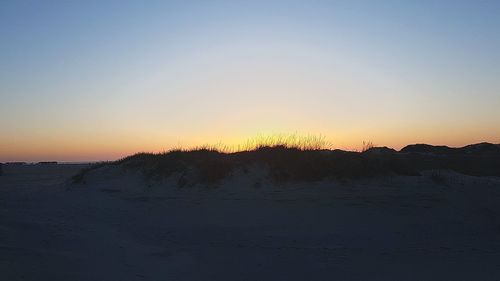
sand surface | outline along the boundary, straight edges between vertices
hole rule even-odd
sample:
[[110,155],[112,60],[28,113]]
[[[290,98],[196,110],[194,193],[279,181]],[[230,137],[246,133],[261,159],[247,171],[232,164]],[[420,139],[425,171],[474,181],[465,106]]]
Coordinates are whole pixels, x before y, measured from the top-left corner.
[[469,177],[445,172],[446,184],[436,184],[426,175],[419,177],[390,177],[354,181],[272,185],[264,179],[246,175],[238,175],[210,188],[195,187],[180,189],[167,180],[161,183],[146,183],[139,176],[112,169],[96,172],[85,185],[70,185],[67,179],[82,167],[77,165],[28,166],[6,166],[0,180],[0,280],[344,280],[500,280],[500,179]]

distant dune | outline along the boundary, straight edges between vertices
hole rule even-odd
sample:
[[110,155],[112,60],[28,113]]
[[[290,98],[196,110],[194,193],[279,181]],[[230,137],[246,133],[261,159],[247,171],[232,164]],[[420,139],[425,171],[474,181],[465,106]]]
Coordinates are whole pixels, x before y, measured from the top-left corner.
[[458,148],[453,148],[446,146],[436,146],[425,144],[419,144],[409,145],[403,148],[400,152],[407,153],[420,153],[443,154],[458,154],[481,155],[496,155],[500,154],[500,144],[494,144],[483,142],[484,143],[473,144]]

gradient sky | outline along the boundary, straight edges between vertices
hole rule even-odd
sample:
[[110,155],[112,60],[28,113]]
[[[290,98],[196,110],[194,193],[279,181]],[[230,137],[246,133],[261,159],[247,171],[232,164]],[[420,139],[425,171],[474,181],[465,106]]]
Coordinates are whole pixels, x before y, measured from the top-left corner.
[[454,146],[483,141],[500,143],[500,1],[129,1],[4,1],[0,2],[0,161],[36,161],[45,160],[76,161],[113,159],[139,151],[159,151],[174,146],[221,142],[233,144],[258,134],[276,133],[323,134],[338,148],[356,148],[365,140],[397,148],[410,143],[444,144]]

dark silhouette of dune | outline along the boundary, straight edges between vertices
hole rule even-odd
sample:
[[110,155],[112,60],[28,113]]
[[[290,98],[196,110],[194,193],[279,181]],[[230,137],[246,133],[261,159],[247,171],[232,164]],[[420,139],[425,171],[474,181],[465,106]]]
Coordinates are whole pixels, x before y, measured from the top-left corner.
[[378,154],[391,153],[397,153],[397,151],[391,148],[385,147],[386,146],[382,147],[374,147],[370,148],[363,152],[368,153],[374,153]]
[[444,154],[466,154],[475,155],[496,154],[500,153],[500,144],[494,144],[483,142],[484,143],[473,144],[458,148],[453,148],[446,146],[436,146],[425,144],[417,144],[409,145],[403,148],[400,152],[407,153],[420,153],[437,154],[435,155]]
[[487,143],[481,143],[458,148],[452,148],[445,146],[435,146],[424,144],[409,145],[398,151],[385,147],[372,147],[362,152],[357,152],[338,150],[307,150],[284,146],[260,147],[254,150],[230,153],[226,153],[215,150],[203,149],[183,151],[179,150],[159,154],[145,153],[139,153],[114,162],[96,164],[82,171],[72,178],[75,183],[85,182],[86,173],[107,166],[114,166],[130,171],[139,171],[148,179],[158,179],[174,175],[179,175],[179,186],[183,186],[186,179],[202,183],[213,183],[225,178],[238,169],[243,171],[255,166],[267,168],[270,178],[277,181],[316,181],[328,178],[355,178],[370,177],[382,175],[400,175],[417,176],[426,170],[450,170],[467,175],[480,176],[500,176],[500,145]]
[[464,153],[473,154],[499,154],[500,152],[500,144],[494,144],[483,142],[484,143],[480,143],[466,146],[458,149]]
[[447,154],[451,153],[456,150],[447,146],[436,146],[425,144],[412,144],[414,145],[410,145],[406,146],[400,150],[400,152],[407,153],[420,153],[439,154]]

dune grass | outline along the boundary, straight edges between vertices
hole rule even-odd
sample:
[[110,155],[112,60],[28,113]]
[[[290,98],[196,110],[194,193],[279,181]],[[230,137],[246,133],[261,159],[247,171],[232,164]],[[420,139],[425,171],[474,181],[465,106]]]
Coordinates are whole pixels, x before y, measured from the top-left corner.
[[421,171],[437,169],[443,170],[450,169],[464,174],[475,175],[500,175],[500,154],[480,155],[459,152],[461,153],[444,156],[440,154],[398,152],[387,149],[379,153],[372,153],[374,146],[372,142],[364,142],[362,151],[352,151],[332,150],[330,144],[321,136],[278,135],[266,137],[259,136],[246,142],[242,145],[234,147],[226,146],[221,144],[197,146],[185,149],[179,147],[165,152],[157,153],[138,153],[113,162],[100,163],[83,170],[73,177],[73,182],[80,183],[85,182],[86,175],[91,171],[105,166],[114,165],[130,171],[138,171],[144,174],[147,179],[154,180],[165,178],[174,175],[178,176],[179,180],[178,184],[181,188],[191,182],[213,184],[229,176],[236,170],[246,170],[253,166],[263,167],[267,169],[270,179],[281,182],[292,181],[317,181],[329,178],[339,179],[369,177],[383,175],[419,175]]
[[376,160],[369,160],[370,156],[362,153],[337,150],[333,151],[329,142],[322,136],[306,135],[308,136],[292,135],[257,136],[238,146],[231,147],[220,144],[198,146],[185,149],[178,147],[162,153],[138,153],[110,163],[103,163],[90,167],[73,177],[75,183],[84,182],[87,173],[104,165],[117,165],[129,170],[139,170],[149,179],[161,179],[175,174],[179,175],[179,186],[183,186],[186,179],[194,180],[201,183],[214,183],[228,177],[233,171],[256,165],[262,167],[266,167],[272,180],[279,181],[315,181],[330,177],[358,177],[391,172],[384,165],[380,165]]
[[295,133],[291,134],[284,134],[258,135],[252,138],[250,138],[239,144],[235,145],[228,145],[222,142],[220,142],[213,144],[205,144],[188,147],[178,146],[161,153],[177,152],[202,151],[200,150],[210,151],[214,151],[222,153],[232,153],[248,151],[253,151],[261,148],[272,147],[278,147],[294,149],[305,151],[308,150],[329,150],[333,148],[332,143],[327,140],[325,136],[321,135],[312,135],[314,134],[302,135]]
[[277,134],[275,135],[259,135],[256,137],[248,139],[243,145],[236,147],[236,151],[232,152],[245,151],[252,151],[257,150],[263,148],[276,147],[294,149],[303,151],[320,150],[324,150],[333,148],[331,142],[327,141],[325,136],[321,135],[309,135],[287,134]]

